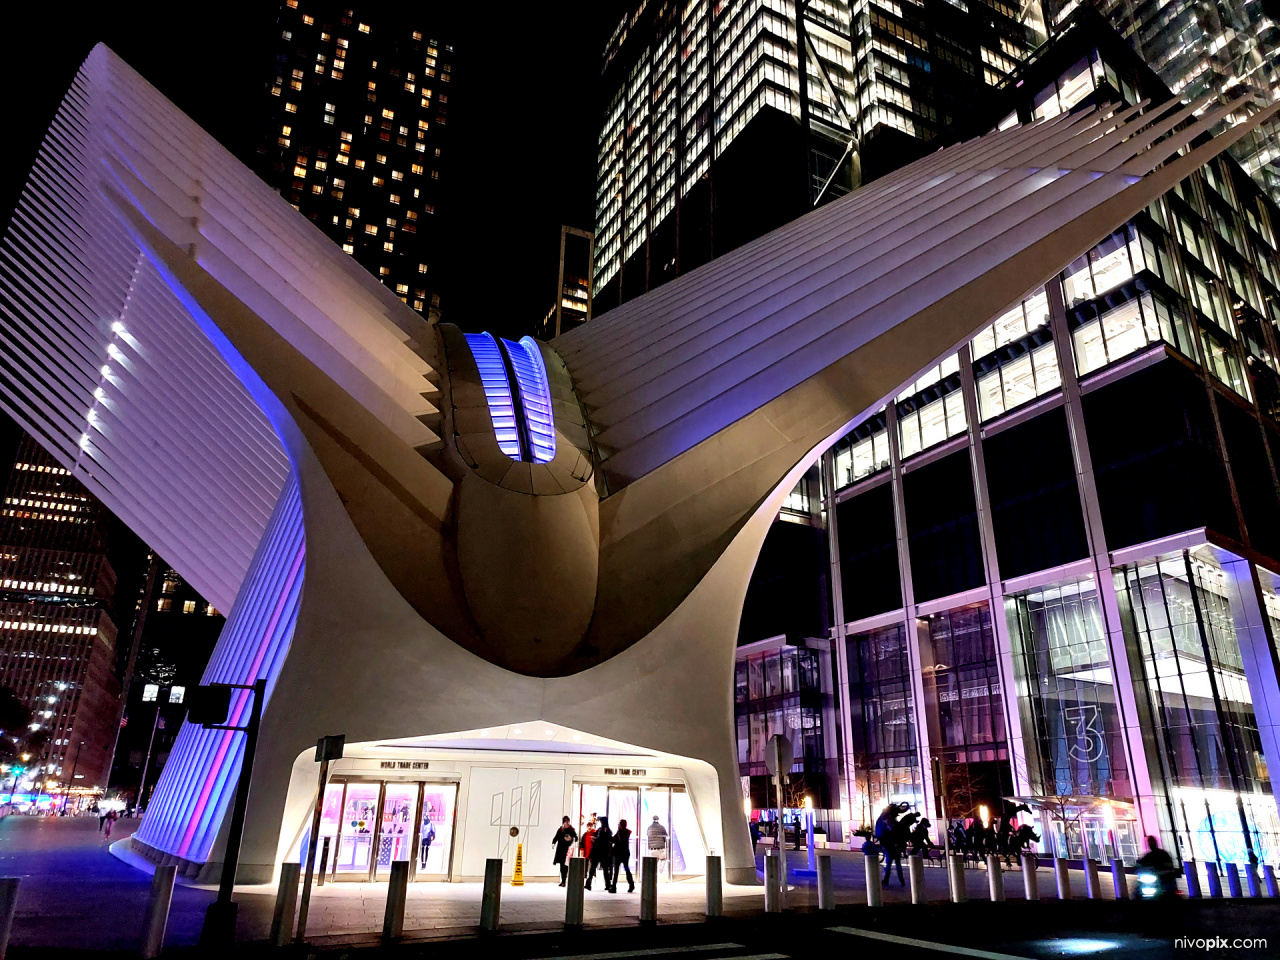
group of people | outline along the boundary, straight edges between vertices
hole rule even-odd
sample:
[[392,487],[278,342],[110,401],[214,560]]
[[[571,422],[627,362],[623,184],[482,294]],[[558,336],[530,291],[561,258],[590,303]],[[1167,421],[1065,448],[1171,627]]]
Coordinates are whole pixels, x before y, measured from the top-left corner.
[[990,825],[984,825],[981,820],[975,819],[967,825],[961,820],[953,821],[949,829],[949,837],[952,849],[964,859],[983,863],[988,855],[996,855],[1009,864],[1016,864],[1026,849],[1041,839],[1029,824],[1016,824],[1016,809],[1014,815],[995,818]]
[[[603,874],[605,892],[616,893],[619,876],[624,872],[628,883],[627,893],[634,893],[635,885],[630,866],[632,832],[625,819],[620,820],[616,830],[611,830],[607,817],[593,813],[580,839],[567,814],[562,819],[562,823],[552,840],[555,849],[553,863],[560,867],[561,887],[567,886],[568,864],[574,844],[578,844],[579,853],[587,862],[585,889],[590,891],[598,870]],[[665,854],[668,833],[656,814],[646,833],[646,845],[653,856],[659,851]]]

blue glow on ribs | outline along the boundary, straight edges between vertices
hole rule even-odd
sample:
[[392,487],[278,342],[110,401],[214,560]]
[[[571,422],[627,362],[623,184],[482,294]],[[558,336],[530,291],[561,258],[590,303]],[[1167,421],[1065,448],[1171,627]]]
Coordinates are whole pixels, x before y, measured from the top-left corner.
[[555,458],[556,442],[554,419],[548,379],[540,349],[532,337],[525,336],[519,342],[503,341],[513,368],[522,405],[531,448],[532,462],[547,463]]

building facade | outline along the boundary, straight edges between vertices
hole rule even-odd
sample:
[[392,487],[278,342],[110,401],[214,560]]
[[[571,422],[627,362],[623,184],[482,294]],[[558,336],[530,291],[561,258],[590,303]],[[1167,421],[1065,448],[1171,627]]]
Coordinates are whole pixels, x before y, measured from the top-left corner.
[[534,334],[538,339],[548,340],[567,332],[588,321],[592,317],[593,303],[591,280],[594,258],[594,234],[568,225],[560,227],[559,260],[554,301],[549,311],[535,327]]
[[4,468],[4,497],[0,512],[0,686],[11,688],[33,713],[29,731],[25,732],[27,791],[20,782],[18,792],[60,792],[69,785],[78,788],[105,788],[118,726],[123,671],[127,669],[128,651],[118,646],[117,573],[109,555],[114,520],[100,502],[29,435],[21,433]]
[[437,213],[446,197],[440,181],[448,162],[448,117],[454,48],[435,34],[429,17],[340,0],[282,0],[277,23],[280,33],[274,74],[266,85],[263,132],[254,170],[327,235],[414,309],[426,316],[438,291],[434,273],[439,235]]
[[[1165,3],[1154,0],[1083,0],[1097,9],[1179,97],[1188,102],[1209,94],[1226,100],[1243,97],[1242,115],[1280,99],[1280,71],[1274,53],[1280,45],[1280,29],[1275,20],[1275,10],[1264,3],[1224,0],[1214,3]],[[1266,188],[1273,199],[1280,201],[1280,125],[1272,122],[1251,133],[1231,150],[1244,169]],[[1067,22],[1082,0],[1052,0],[1044,5],[1054,30]]]
[[1002,82],[1045,36],[1038,3],[1011,4],[998,0],[846,3],[842,0],[803,4],[788,0],[737,0],[729,3],[641,0],[620,21],[604,51],[601,88],[605,96],[599,141],[594,288],[598,311],[607,310],[696,267],[921,154],[921,142],[932,139],[982,91]]
[[[1239,164],[1222,156],[1187,178],[924,375],[831,449],[823,458],[840,699],[845,811],[855,825],[873,819],[886,802],[907,801],[933,816],[975,817],[984,805],[994,816],[1024,802],[1041,822],[1045,850],[1109,859],[1112,822],[1119,854],[1131,859],[1148,833],[1185,860],[1280,860],[1280,821],[1268,766],[1280,755],[1280,693],[1277,683],[1280,504],[1277,483],[1280,299],[1279,210]],[[1047,46],[999,96],[989,124],[1007,127],[1101,103],[1167,102],[1170,91],[1115,35],[1085,16]]]

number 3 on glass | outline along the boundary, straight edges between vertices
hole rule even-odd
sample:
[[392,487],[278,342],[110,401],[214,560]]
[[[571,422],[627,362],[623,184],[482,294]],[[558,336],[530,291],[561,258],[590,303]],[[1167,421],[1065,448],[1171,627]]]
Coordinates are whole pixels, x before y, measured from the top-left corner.
[[1100,760],[1106,751],[1101,731],[1096,726],[1100,713],[1098,705],[1087,704],[1063,709],[1066,722],[1075,724],[1077,742],[1068,749],[1069,755],[1075,760],[1091,763]]

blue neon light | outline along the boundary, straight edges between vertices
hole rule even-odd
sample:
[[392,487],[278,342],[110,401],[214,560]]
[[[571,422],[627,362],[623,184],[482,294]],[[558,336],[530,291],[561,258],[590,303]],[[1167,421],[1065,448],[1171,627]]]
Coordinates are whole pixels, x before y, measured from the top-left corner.
[[556,451],[555,426],[548,379],[540,349],[532,337],[525,336],[518,343],[503,339],[503,343],[515,374],[531,449],[532,462],[547,463],[554,459]]
[[521,459],[520,441],[514,403],[501,352],[495,338],[490,333],[464,334],[476,363],[488,404],[499,447],[507,455],[516,461]]

